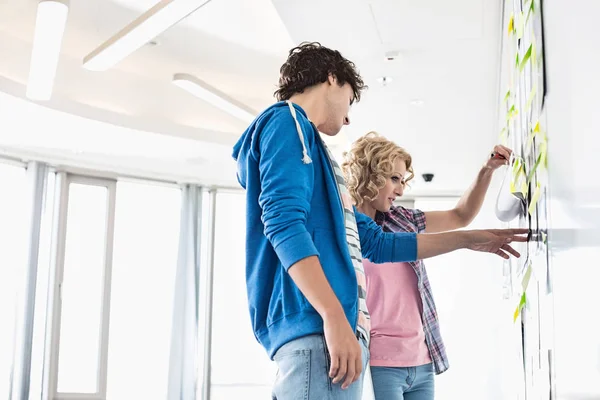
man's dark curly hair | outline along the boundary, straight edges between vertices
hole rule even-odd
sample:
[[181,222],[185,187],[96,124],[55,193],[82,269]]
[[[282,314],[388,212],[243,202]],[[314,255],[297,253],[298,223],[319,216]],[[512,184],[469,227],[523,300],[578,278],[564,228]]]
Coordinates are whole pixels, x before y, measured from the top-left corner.
[[361,92],[367,88],[358,72],[354,63],[343,57],[339,51],[329,49],[316,42],[305,42],[290,50],[287,61],[281,66],[278,88],[274,94],[278,101],[287,100],[297,93],[303,93],[306,88],[328,81],[329,75],[333,75],[341,87],[347,82],[352,88],[354,96],[354,101],[360,101]]

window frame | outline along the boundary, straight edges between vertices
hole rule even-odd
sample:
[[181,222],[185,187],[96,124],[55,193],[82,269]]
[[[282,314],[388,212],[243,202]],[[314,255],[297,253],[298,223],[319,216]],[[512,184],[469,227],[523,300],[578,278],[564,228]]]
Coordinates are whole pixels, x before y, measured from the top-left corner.
[[[52,241],[53,252],[51,270],[51,280],[49,294],[47,325],[48,329],[46,339],[48,354],[44,376],[44,392],[43,397],[52,400],[106,400],[107,384],[108,339],[109,335],[110,306],[114,236],[117,180],[69,174],[64,172],[56,172],[56,208],[54,229]],[[93,393],[65,393],[57,391],[58,377],[58,364],[60,351],[62,302],[62,286],[64,275],[69,199],[69,192],[71,184],[105,187],[107,191],[106,195],[107,209],[105,220],[105,233],[104,266],[102,288],[103,295],[100,324],[100,339],[97,372],[97,391]]]

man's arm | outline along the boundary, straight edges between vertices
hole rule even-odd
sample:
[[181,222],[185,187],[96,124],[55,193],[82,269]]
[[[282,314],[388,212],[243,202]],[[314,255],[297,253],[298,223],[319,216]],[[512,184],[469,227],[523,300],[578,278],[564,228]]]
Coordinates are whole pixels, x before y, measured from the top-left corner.
[[426,233],[433,233],[444,232],[459,229],[469,225],[480,211],[492,178],[494,171],[502,165],[506,165],[512,152],[511,150],[501,145],[494,146],[493,152],[502,157],[497,157],[489,158],[478,174],[474,182],[460,199],[455,208],[443,211],[433,211],[425,212],[425,217],[427,222],[426,229]]
[[[302,163],[303,151],[292,115],[281,111],[259,131],[259,165],[261,185],[261,192],[259,199],[264,227],[264,232],[273,247],[284,267],[299,289],[323,319],[325,335],[331,358],[330,376],[336,384],[345,378],[344,388],[359,378],[362,371],[362,359],[360,346],[346,316],[339,300],[328,282],[318,258],[319,254],[309,233],[306,228],[314,184],[314,165]],[[311,131],[305,125],[305,139],[310,147],[313,141],[306,137]]]
[[324,320],[324,332],[331,359],[331,365],[328,377],[333,378],[334,384],[344,380],[342,387],[345,389],[352,383],[359,379],[362,372],[362,354],[358,340],[351,328],[341,304],[332,289],[324,273],[318,257],[311,256],[300,261],[290,268],[288,272],[300,290]]

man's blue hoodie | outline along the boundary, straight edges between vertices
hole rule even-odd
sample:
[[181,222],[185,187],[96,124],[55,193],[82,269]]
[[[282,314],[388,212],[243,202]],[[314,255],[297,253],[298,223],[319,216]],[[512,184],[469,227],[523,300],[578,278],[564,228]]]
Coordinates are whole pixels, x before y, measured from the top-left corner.
[[[287,269],[308,256],[318,256],[328,281],[340,302],[351,326],[356,329],[358,306],[358,286],[347,245],[342,206],[333,170],[323,143],[316,128],[308,119],[301,107],[285,102],[279,102],[267,109],[251,124],[234,147],[233,156],[237,162],[239,182],[246,191],[246,279],[250,315],[256,339],[265,347],[271,359],[280,347],[290,341],[307,335],[323,333],[323,321],[290,277]],[[416,234],[412,233],[385,233],[367,216],[356,213],[363,256],[375,263],[413,261],[417,256]]]

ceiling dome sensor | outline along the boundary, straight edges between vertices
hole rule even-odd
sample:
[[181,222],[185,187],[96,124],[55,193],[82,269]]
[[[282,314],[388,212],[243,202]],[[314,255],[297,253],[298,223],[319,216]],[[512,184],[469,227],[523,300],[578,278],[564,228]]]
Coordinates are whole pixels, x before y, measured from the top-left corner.
[[393,78],[388,76],[384,76],[377,78],[378,83],[383,86],[386,86],[393,81]]
[[422,176],[423,180],[428,183],[432,181],[434,177],[434,174],[432,173],[423,173]]

